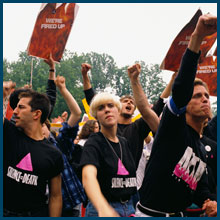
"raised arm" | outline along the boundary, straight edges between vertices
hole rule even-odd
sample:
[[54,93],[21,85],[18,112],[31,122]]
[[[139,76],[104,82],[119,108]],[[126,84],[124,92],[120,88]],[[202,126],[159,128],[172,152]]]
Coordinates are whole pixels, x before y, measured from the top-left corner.
[[88,71],[91,69],[91,65],[86,63],[82,63],[81,66],[81,71],[83,79],[83,86],[84,90],[88,90],[88,89],[92,88],[90,80],[88,75]]
[[3,123],[4,121],[4,116],[7,109],[7,107],[8,101],[7,103],[6,99],[8,100],[9,95],[10,95],[13,88],[15,88],[16,85],[17,84],[11,81],[3,81]]
[[199,56],[200,45],[201,45],[204,38],[205,37],[211,35],[217,31],[217,17],[210,14],[206,14],[201,16],[200,16],[195,29],[192,34],[190,40],[188,47],[182,59],[180,67],[179,72],[174,82],[174,87],[173,85],[172,94],[173,100],[177,108],[180,109],[188,104],[192,96],[193,90],[193,85],[197,69],[197,64]]
[[54,82],[56,78],[55,61],[53,59],[51,53],[48,58],[49,59],[44,60],[44,62],[48,64],[49,68],[49,73],[48,80],[47,84],[46,93],[50,101],[51,109],[50,113],[49,114],[48,118],[50,118],[51,115],[56,102],[56,87],[55,82]]
[[139,77],[141,71],[141,67],[140,64],[136,64],[128,68],[128,75],[130,79],[131,85],[133,92],[134,97],[137,107],[141,114],[143,118],[153,132],[156,132],[159,124],[159,119],[157,115],[151,108],[148,102],[148,100],[143,90],[140,82]]
[[174,72],[171,77],[170,81],[169,82],[163,91],[160,96],[160,98],[168,98],[171,94],[173,83],[178,73],[179,72]]
[[190,41],[188,47],[190,50],[196,53],[198,53],[203,40],[205,37],[214,34],[216,31],[217,33],[217,17],[213,15],[209,14],[205,14],[200,16],[195,29],[191,36]]
[[112,208],[104,196],[101,191],[100,186],[97,179],[97,168],[93,165],[85,165],[82,170],[82,178],[83,186],[89,199],[96,209],[98,213],[99,217],[120,217],[116,211]]
[[52,54],[50,54],[47,60],[46,58],[44,61],[47,65],[48,63],[49,69],[50,67],[49,71],[49,75],[48,79],[51,80],[55,80],[56,79],[56,75],[55,70],[56,72],[55,67],[55,63],[52,57]]
[[95,94],[95,93],[93,89],[88,75],[88,71],[91,69],[91,65],[86,63],[82,63],[84,64],[81,64],[81,70],[83,81],[84,95],[85,93],[86,100],[88,104],[89,105],[91,101]]
[[152,108],[158,116],[158,118],[161,114],[163,110],[165,104],[163,99],[168,98],[171,94],[173,83],[176,77],[178,72],[174,72],[176,73],[173,73],[169,82],[161,94],[159,98],[154,104]]
[[60,92],[64,99],[70,111],[70,116],[67,123],[72,127],[77,123],[80,118],[81,114],[81,110],[78,104],[74,98],[68,90],[67,90],[65,82],[65,78],[61,76],[57,76],[56,80],[55,81],[56,86],[59,88]]

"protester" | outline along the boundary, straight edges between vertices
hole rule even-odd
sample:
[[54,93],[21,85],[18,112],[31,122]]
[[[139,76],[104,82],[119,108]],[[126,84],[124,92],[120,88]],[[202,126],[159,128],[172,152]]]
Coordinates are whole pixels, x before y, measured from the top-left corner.
[[204,127],[203,134],[204,135],[213,140],[216,142],[217,142],[217,115],[215,116],[209,121],[208,122],[206,126]]
[[127,217],[133,215],[135,211],[133,205],[131,196],[135,194],[137,190],[136,185],[136,169],[134,160],[130,150],[131,148],[130,143],[124,138],[116,134],[119,115],[122,107],[120,101],[113,95],[106,93],[100,93],[95,96],[90,106],[91,115],[99,121],[101,127],[100,132],[91,134],[84,147],[81,159],[83,185],[89,199],[89,202],[86,208],[86,217],[98,216],[101,217]]
[[64,99],[71,113],[67,122],[62,122],[62,127],[59,131],[58,138],[57,136],[56,140],[50,132],[49,126],[47,123],[47,127],[44,123],[43,129],[45,137],[54,144],[55,147],[61,150],[64,162],[64,169],[61,174],[62,180],[62,192],[63,202],[62,217],[80,217],[80,212],[81,204],[87,201],[87,198],[84,191],[82,184],[78,178],[73,168],[69,162],[72,158],[75,151],[75,146],[73,142],[77,134],[78,128],[78,122],[81,115],[81,111],[77,103],[70,93],[67,89],[65,83],[65,78],[61,76],[57,76],[55,83]]
[[[29,89],[28,91],[19,95],[19,101],[16,108],[14,109],[15,121],[15,125],[6,119],[2,118],[4,122],[3,127],[3,190],[3,216],[7,217],[11,216],[20,217],[44,216],[57,217],[61,216],[62,204],[61,181],[60,174],[63,168],[63,160],[60,151],[54,148],[52,144],[43,137],[42,126],[49,114],[50,110],[49,99],[44,95]],[[46,186],[49,183],[49,203],[47,207]],[[3,86],[3,94],[5,94],[5,90]]]
[[216,200],[216,195],[210,193],[207,185],[206,162],[205,154],[201,147],[200,134],[203,128],[204,122],[210,115],[210,103],[208,93],[204,85],[198,84],[193,84],[195,78],[199,56],[199,52],[200,46],[205,36],[211,35],[217,31],[217,17],[207,14],[200,17],[196,27],[191,36],[188,48],[183,56],[180,69],[173,86],[172,93],[172,98],[169,99],[167,106],[164,111],[158,131],[154,141],[150,158],[146,170],[142,186],[139,191],[140,193],[140,201],[137,205],[136,216],[141,217],[155,216],[159,217],[182,216],[182,212],[193,202],[201,206],[206,199]]
[[[140,64],[136,64],[128,68],[128,74],[131,84],[132,89],[133,91],[134,97],[127,95],[121,97],[120,101],[122,105],[122,109],[118,118],[117,135],[123,136],[129,141],[132,148],[131,152],[135,159],[136,169],[137,169],[142,152],[144,140],[148,135],[150,131],[156,132],[159,124],[159,119],[153,110],[151,109],[146,96],[141,86],[139,77],[141,70]],[[83,63],[81,69],[83,80],[83,84],[85,96],[88,104],[90,103],[95,94],[90,82],[89,75],[88,77],[88,72],[91,68],[90,64]],[[143,117],[132,123],[132,117],[134,113],[136,106],[136,104],[142,116]]]
[[[51,55],[49,55],[47,60],[43,60],[49,65],[49,72],[48,79],[47,83],[46,94],[49,99],[50,103],[50,112],[48,116],[49,120],[52,113],[54,106],[56,102],[56,86],[54,81],[56,77],[55,68],[55,63]],[[20,93],[28,91],[31,88],[26,86],[25,86],[22,88],[18,88],[14,90],[9,99],[11,108],[14,110],[17,106],[19,99],[18,97]],[[13,122],[14,120],[13,115],[11,119]]]

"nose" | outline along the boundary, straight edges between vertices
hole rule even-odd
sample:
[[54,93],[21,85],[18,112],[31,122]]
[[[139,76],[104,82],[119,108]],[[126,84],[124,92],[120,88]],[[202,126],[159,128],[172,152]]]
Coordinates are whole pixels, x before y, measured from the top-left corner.
[[18,108],[16,107],[13,112],[15,115],[18,113]]
[[110,109],[106,104],[105,108],[105,112],[109,112]]
[[202,97],[202,102],[203,102],[207,103],[209,100],[210,99],[206,97],[208,96],[204,95]]

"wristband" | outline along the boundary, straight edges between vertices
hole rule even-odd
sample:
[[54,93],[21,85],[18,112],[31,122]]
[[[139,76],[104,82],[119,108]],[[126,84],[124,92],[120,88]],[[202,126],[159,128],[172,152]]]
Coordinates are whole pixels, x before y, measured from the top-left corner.
[[55,69],[49,69],[50,72],[55,72]]

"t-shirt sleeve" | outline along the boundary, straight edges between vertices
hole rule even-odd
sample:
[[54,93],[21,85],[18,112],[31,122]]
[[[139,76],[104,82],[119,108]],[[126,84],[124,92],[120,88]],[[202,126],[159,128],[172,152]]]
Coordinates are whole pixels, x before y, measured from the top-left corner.
[[58,149],[54,149],[54,151],[55,152],[51,153],[51,155],[53,158],[53,167],[52,165],[51,171],[49,175],[50,175],[50,179],[58,175],[63,171],[64,167],[64,163],[63,159],[62,154]]
[[85,97],[88,104],[89,106],[92,100],[95,95],[95,92],[93,88],[91,88],[87,90],[84,90]]
[[152,109],[154,110],[154,111],[158,116],[159,117],[163,110],[165,104],[163,100],[163,98],[159,97],[159,98],[154,104]]

